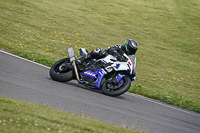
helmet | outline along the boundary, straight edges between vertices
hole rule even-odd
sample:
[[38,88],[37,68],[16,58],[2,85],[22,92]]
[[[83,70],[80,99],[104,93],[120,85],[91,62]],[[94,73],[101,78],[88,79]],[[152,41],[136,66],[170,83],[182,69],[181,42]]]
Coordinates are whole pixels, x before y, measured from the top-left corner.
[[138,46],[137,42],[131,39],[127,39],[124,44],[126,54],[129,55],[135,55],[136,52],[138,48]]

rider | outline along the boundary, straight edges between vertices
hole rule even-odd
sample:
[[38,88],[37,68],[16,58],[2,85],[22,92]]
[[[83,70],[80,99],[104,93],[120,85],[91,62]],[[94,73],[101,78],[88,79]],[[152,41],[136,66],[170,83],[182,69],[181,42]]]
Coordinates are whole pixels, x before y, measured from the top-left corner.
[[122,55],[125,53],[128,55],[135,55],[136,52],[138,48],[138,46],[137,42],[131,39],[127,39],[124,44],[125,45],[117,44],[112,47],[108,47],[108,50],[104,50],[103,48],[97,48],[89,53],[88,52],[87,56],[84,56],[80,58],[75,61],[77,65],[81,65],[85,60],[92,59],[90,58],[97,59],[102,58],[106,56],[106,53],[110,54],[117,58],[117,60],[122,61],[127,61],[127,58],[124,56]]

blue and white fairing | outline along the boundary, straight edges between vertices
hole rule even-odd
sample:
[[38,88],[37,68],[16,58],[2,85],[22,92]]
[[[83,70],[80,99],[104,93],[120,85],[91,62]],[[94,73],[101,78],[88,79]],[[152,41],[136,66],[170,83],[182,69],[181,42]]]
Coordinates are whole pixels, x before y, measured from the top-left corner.
[[127,75],[123,75],[126,76],[132,77],[131,78],[131,80],[134,81],[136,76],[135,72],[136,66],[136,57],[134,56],[127,56],[124,52],[124,56],[128,59],[126,62],[117,61],[117,60],[114,56],[110,55],[109,55],[104,58],[100,59],[102,61],[108,63],[112,63],[111,67],[115,69],[115,71],[128,71],[130,75],[131,76]]
[[93,79],[94,81],[95,79],[96,77],[97,79],[97,80],[94,84],[95,87],[99,88],[100,86],[101,81],[103,77],[106,73],[103,69],[97,69],[96,71],[92,71],[90,70],[83,72],[82,71],[82,75],[87,76]]
[[123,55],[128,59],[127,62],[123,62],[117,61],[117,59],[111,55],[106,56],[105,58],[99,59],[101,61],[107,63],[112,63],[112,65],[105,68],[105,70],[103,69],[98,69],[95,71],[89,70],[81,73],[81,74],[90,78],[94,80],[95,81],[94,84],[95,87],[99,88],[100,86],[101,81],[105,74],[106,75],[108,71],[109,74],[109,71],[114,69],[114,70],[118,72],[119,71],[128,71],[129,73],[129,75],[125,74],[118,74],[117,78],[116,79],[117,83],[118,82],[125,76],[128,76],[133,82],[135,79],[135,73],[136,61],[136,57],[134,56],[130,56],[130,57],[125,54]]

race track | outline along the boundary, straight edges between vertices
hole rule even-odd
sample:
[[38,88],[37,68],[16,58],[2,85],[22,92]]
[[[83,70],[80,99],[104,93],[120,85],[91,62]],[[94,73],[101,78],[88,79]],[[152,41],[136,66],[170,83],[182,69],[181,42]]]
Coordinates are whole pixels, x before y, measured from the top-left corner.
[[134,129],[141,130],[158,133],[200,133],[200,114],[173,106],[164,103],[149,99],[130,94],[127,93],[121,96],[117,97],[111,97],[101,94],[100,92],[91,90],[86,88],[74,81],[63,83],[56,82],[50,79],[49,74],[49,67],[44,66],[13,55],[8,53],[1,50],[0,53],[0,95],[14,98],[38,104],[48,105],[56,109],[62,110],[76,114],[79,114],[94,118],[95,119],[122,126],[133,127]]

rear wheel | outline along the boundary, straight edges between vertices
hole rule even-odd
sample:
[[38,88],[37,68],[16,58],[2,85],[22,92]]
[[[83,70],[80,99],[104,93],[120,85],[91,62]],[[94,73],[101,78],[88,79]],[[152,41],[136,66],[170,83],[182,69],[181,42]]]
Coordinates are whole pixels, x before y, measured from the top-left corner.
[[64,82],[69,81],[73,79],[75,75],[74,76],[74,71],[72,69],[68,69],[66,65],[66,63],[70,63],[70,59],[69,58],[66,58],[62,59],[53,64],[50,70],[50,76],[53,80],[61,82]]
[[102,92],[106,95],[113,96],[118,96],[124,94],[129,89],[131,85],[131,81],[129,77],[125,76],[117,83],[118,82],[110,82],[110,80],[108,80],[112,78],[111,76],[109,79],[105,80],[103,81],[105,81],[102,86],[101,88]]

